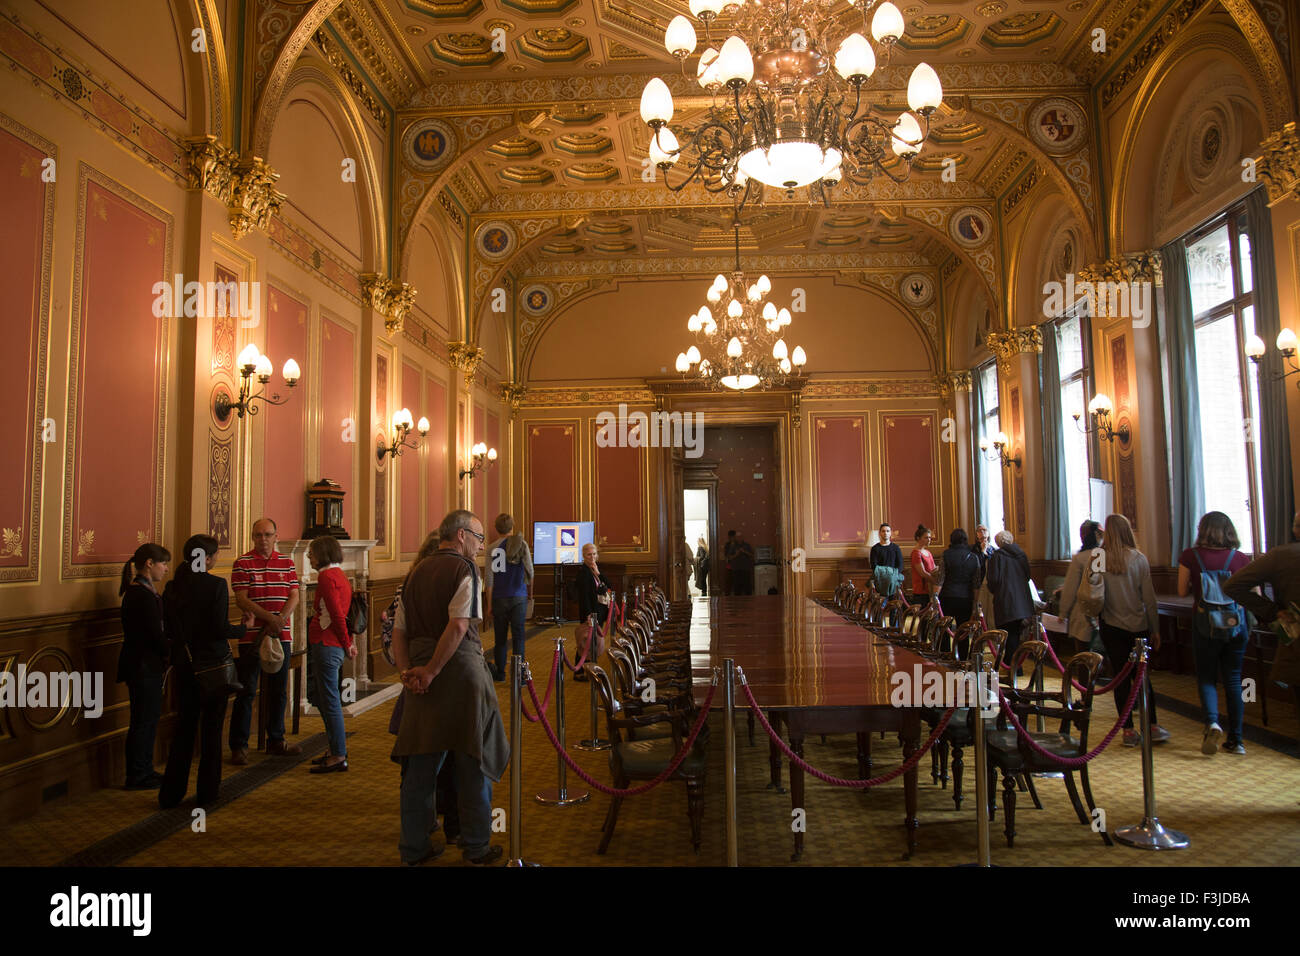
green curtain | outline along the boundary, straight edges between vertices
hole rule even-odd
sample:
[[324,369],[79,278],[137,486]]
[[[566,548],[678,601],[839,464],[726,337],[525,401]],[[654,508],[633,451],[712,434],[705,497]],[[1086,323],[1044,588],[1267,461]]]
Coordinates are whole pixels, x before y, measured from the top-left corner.
[[1194,319],[1184,244],[1180,238],[1162,247],[1165,309],[1160,321],[1162,364],[1165,386],[1165,412],[1168,425],[1167,450],[1169,464],[1172,544],[1170,565],[1175,566],[1183,549],[1194,544],[1199,520],[1205,509],[1201,428],[1194,331]]
[[1251,238],[1252,283],[1256,332],[1268,346],[1259,366],[1260,421],[1254,432],[1260,446],[1264,502],[1262,519],[1268,549],[1289,542],[1294,506],[1289,425],[1287,419],[1287,381],[1278,380],[1284,370],[1282,357],[1273,344],[1282,326],[1277,291],[1272,229],[1266,189],[1259,187],[1246,198],[1248,227]]
[[1043,348],[1039,356],[1039,379],[1042,419],[1042,448],[1044,472],[1044,502],[1046,517],[1045,558],[1049,560],[1067,559],[1071,556],[1068,505],[1068,487],[1065,466],[1065,449],[1062,427],[1061,387],[1058,354],[1057,324],[1050,322],[1041,327]]

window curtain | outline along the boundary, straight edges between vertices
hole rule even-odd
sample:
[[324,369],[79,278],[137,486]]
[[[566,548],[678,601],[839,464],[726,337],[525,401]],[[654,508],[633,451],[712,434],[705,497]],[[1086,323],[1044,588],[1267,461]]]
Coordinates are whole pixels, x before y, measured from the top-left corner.
[[1194,323],[1185,248],[1182,240],[1175,240],[1162,248],[1165,309],[1160,322],[1162,368],[1165,384],[1165,412],[1168,425],[1167,446],[1170,480],[1172,550],[1169,562],[1174,567],[1182,550],[1194,544],[1199,520],[1205,509],[1198,382],[1195,350]]
[[1252,283],[1256,332],[1266,343],[1267,349],[1259,365],[1260,422],[1255,431],[1256,440],[1260,441],[1263,495],[1262,519],[1268,549],[1289,542],[1294,509],[1289,426],[1287,419],[1287,382],[1278,379],[1284,370],[1282,356],[1274,346],[1281,324],[1277,291],[1272,228],[1266,190],[1261,187],[1252,192],[1246,199],[1248,226],[1251,238]]
[[984,492],[982,470],[982,457],[979,443],[983,433],[985,409],[983,395],[981,370],[977,368],[971,370],[972,384],[970,403],[970,411],[972,426],[972,435],[970,443],[970,456],[976,518],[976,524],[988,524],[988,506]]
[[1044,472],[1044,501],[1046,512],[1045,557],[1049,560],[1069,559],[1070,555],[1070,533],[1068,527],[1068,487],[1065,469],[1065,450],[1062,430],[1061,386],[1056,322],[1050,322],[1041,327],[1043,348],[1039,356],[1040,395],[1042,410],[1042,448]]

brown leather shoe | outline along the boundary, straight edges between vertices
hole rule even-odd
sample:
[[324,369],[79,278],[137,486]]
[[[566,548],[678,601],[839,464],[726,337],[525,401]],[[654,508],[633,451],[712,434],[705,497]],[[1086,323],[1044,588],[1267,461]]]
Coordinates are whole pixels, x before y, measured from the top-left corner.
[[286,741],[267,741],[267,753],[271,755],[288,756],[294,756],[302,754],[302,750],[299,745],[290,743]]
[[232,765],[243,766],[248,764],[248,752],[247,748],[240,748],[232,750],[230,761]]

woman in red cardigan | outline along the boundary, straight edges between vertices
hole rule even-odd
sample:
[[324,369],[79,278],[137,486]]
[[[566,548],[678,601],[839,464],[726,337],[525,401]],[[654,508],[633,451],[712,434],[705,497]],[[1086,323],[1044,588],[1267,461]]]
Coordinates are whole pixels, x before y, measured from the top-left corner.
[[347,628],[347,616],[353,590],[341,568],[342,550],[337,539],[330,535],[314,538],[309,546],[309,559],[317,574],[313,613],[307,630],[314,673],[314,702],[320,711],[329,743],[329,754],[316,760],[310,772],[314,774],[348,771],[343,712],[339,695],[339,676],[344,657],[356,658],[357,649]]

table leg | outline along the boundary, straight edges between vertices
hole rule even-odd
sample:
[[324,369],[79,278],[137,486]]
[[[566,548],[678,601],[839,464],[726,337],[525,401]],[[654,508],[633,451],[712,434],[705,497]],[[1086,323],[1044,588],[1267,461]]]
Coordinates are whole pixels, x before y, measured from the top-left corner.
[[[907,851],[903,858],[910,858],[916,850],[919,825],[917,818],[918,801],[917,782],[917,769],[913,767],[904,774],[905,804],[906,813],[905,828],[907,839]],[[902,734],[904,763],[910,759],[919,747],[920,725],[920,718],[918,710],[904,711]]]
[[858,748],[857,755],[860,779],[869,779],[873,765],[871,754],[870,734],[866,732],[858,732],[856,736]]
[[[790,791],[792,798],[792,810],[804,811],[804,771],[792,760],[790,766]],[[794,851],[791,858],[792,862],[799,861],[803,850],[805,822],[795,829],[794,836]],[[790,737],[790,747],[795,754],[802,759],[804,755],[803,745],[804,739],[801,731],[797,737],[792,730]],[[803,816],[806,822],[806,812]],[[794,817],[792,813],[792,822]]]
[[[775,790],[779,793],[784,793],[785,789],[781,785],[781,770],[782,754],[776,743],[769,738],[769,750],[770,780],[767,788]],[[780,732],[780,717],[774,712],[769,712],[769,722],[775,732]]]

